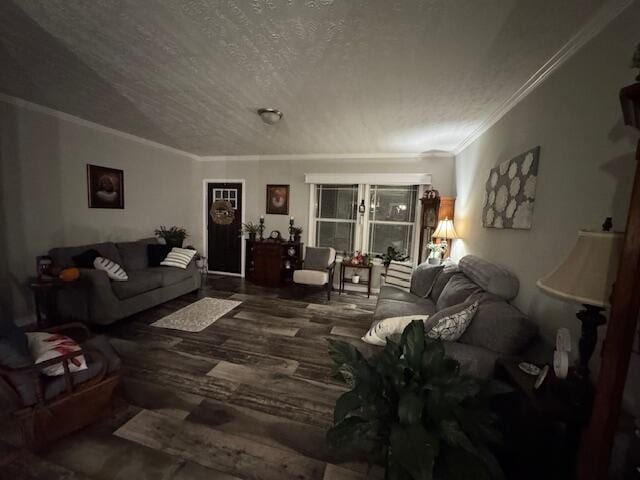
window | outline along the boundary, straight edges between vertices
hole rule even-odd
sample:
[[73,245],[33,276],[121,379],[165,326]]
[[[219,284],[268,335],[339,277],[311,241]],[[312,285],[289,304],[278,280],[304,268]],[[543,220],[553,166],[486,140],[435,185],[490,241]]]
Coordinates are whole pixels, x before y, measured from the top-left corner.
[[237,189],[213,189],[213,195],[214,201],[221,200],[227,200],[231,205],[233,209],[237,209]]
[[395,186],[371,185],[369,191],[369,204],[368,253],[377,254],[385,253],[389,245],[408,256],[412,255],[415,219],[415,211],[417,196],[417,186]]
[[338,252],[343,254],[352,250],[354,244],[357,214],[358,185],[317,185],[315,190],[316,194],[315,203],[315,246],[327,246],[335,248]]
[[[414,244],[416,208],[418,193],[418,186],[352,184],[348,185],[326,184],[316,184],[314,188],[314,211],[310,224],[314,229],[313,236],[316,246],[329,246],[335,248],[339,254],[348,254],[357,250],[377,255],[386,252],[388,247],[392,246],[409,256],[413,255]],[[360,214],[357,209],[363,200],[368,207],[368,213]]]

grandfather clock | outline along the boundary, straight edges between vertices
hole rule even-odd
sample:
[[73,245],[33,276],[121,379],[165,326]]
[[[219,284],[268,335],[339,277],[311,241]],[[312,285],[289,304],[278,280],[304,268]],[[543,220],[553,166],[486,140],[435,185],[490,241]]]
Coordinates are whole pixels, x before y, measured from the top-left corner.
[[426,190],[421,200],[421,206],[420,229],[419,243],[418,264],[428,257],[428,252],[425,245],[432,241],[432,237],[439,221],[446,218],[453,219],[454,215],[455,197],[440,197],[438,190]]
[[[640,139],[635,154],[636,166],[633,188],[627,219],[624,244],[619,268],[611,299],[611,313],[603,346],[600,371],[596,386],[596,394],[589,424],[582,438],[578,468],[578,479],[583,480],[603,480],[607,478],[611,451],[621,409],[622,398],[625,385],[640,306],[640,242],[640,164]],[[640,82],[621,89],[620,94],[624,123],[640,131]]]

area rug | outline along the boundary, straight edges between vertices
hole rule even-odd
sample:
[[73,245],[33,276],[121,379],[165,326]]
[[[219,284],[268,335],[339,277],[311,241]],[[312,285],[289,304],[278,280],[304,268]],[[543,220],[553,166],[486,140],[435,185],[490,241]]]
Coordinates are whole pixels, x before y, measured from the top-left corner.
[[230,311],[242,303],[241,301],[212,298],[207,297],[199,300],[151,324],[156,327],[194,332],[198,332],[203,330]]

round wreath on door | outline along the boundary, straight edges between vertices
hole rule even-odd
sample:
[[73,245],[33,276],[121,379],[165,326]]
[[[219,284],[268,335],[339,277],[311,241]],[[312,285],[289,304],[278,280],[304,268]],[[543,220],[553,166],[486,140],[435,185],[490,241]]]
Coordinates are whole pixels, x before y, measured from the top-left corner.
[[229,225],[234,221],[235,217],[235,211],[231,204],[228,200],[217,200],[213,202],[210,210],[210,214],[214,223],[220,225]]

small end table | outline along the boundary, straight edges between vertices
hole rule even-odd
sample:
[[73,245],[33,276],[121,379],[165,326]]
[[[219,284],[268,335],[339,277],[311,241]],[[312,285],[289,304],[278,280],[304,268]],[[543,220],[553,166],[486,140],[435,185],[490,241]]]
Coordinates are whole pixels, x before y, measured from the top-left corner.
[[36,312],[37,328],[48,328],[62,322],[62,319],[58,309],[57,300],[57,292],[61,289],[69,286],[75,284],[78,280],[66,282],[57,278],[53,278],[49,280],[44,280],[34,277],[30,279],[29,286],[33,293]]
[[363,269],[368,271],[367,280],[365,281],[361,281],[358,283],[367,286],[367,295],[369,299],[371,291],[372,268],[372,264],[365,265],[363,264],[353,264],[349,262],[342,262],[340,269],[340,285],[339,292],[340,296],[343,293],[345,284],[345,272],[347,268],[356,269]]

